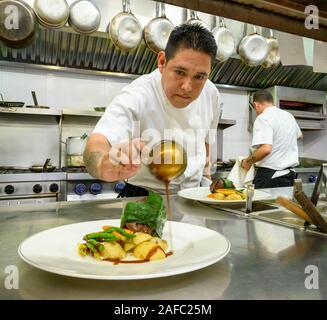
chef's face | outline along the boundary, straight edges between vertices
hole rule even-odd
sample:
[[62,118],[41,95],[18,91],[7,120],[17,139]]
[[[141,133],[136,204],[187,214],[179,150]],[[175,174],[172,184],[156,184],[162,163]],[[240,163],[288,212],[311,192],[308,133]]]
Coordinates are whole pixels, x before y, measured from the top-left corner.
[[256,102],[253,102],[253,104],[255,108],[256,114],[258,115],[262,113],[264,109],[265,105],[262,103],[258,102],[254,101]]
[[191,49],[179,49],[171,59],[167,62],[165,55],[165,52],[161,51],[158,55],[158,67],[162,75],[162,83],[164,91],[171,104],[177,108],[184,108],[197,98],[200,94],[209,75],[211,68],[211,59],[210,55]]

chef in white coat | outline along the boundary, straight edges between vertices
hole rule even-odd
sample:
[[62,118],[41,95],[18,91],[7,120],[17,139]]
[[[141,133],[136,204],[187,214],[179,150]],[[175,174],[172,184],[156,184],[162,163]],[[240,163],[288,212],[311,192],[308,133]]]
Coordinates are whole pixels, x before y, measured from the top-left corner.
[[297,140],[303,137],[300,129],[293,115],[290,113],[274,106],[273,97],[268,91],[260,90],[253,94],[253,102],[257,115],[253,128],[253,133],[252,146],[255,150],[251,155],[242,161],[242,167],[248,171],[254,163],[258,167],[253,182],[256,189],[292,186],[296,175],[295,171],[291,169],[299,164],[299,158]]
[[170,192],[174,193],[183,188],[200,186],[204,181],[210,184],[210,145],[214,142],[220,111],[220,96],[216,87],[208,78],[216,55],[217,47],[211,32],[198,25],[183,24],[175,28],[171,33],[165,51],[158,52],[157,61],[158,69],[149,74],[140,77],[121,90],[108,107],[105,113],[97,124],[87,143],[84,155],[84,160],[89,173],[100,180],[106,181],[129,180],[119,197],[140,196],[147,195],[147,187],[164,193],[164,184],[153,176],[146,165],[142,161],[141,155],[145,145],[152,145],[164,139],[174,140],[183,145],[187,153],[188,165],[183,175],[174,180],[169,184]]

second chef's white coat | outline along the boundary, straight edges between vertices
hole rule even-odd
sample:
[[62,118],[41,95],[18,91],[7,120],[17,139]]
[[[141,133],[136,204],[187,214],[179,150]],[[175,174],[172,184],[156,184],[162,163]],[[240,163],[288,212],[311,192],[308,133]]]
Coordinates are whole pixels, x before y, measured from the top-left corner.
[[273,178],[286,174],[290,171],[284,169],[299,165],[297,139],[301,137],[301,131],[293,115],[288,112],[274,106],[265,109],[255,120],[253,130],[253,134],[252,147],[257,147],[263,144],[268,144],[272,145],[272,152],[261,161],[256,164],[260,167],[264,167],[279,171],[274,174]]
[[[112,146],[130,139],[141,137],[151,145],[163,139],[173,139],[182,144],[187,151],[188,165],[183,175],[170,183],[171,192],[176,192],[181,188],[198,187],[202,178],[206,155],[205,142],[214,142],[220,111],[219,92],[213,83],[207,80],[199,97],[185,108],[178,109],[171,105],[164,92],[161,83],[161,74],[158,69],[151,73],[140,77],[124,88],[114,99],[95,127],[93,133],[99,133],[105,136]],[[145,165],[142,165],[140,171],[127,181],[131,184],[154,189],[158,191],[164,191],[164,185],[153,176]],[[164,136],[164,129],[175,129],[173,136]],[[209,134],[209,129],[213,129],[212,134]]]

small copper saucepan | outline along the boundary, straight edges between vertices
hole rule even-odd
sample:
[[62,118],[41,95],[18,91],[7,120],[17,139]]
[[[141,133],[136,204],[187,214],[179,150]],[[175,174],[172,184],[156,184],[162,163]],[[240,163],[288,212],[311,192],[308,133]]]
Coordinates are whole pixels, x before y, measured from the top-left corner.
[[149,154],[152,161],[150,162],[148,166],[152,174],[158,179],[162,181],[170,181],[178,177],[183,174],[187,166],[187,156],[186,152],[182,146],[175,141],[167,140],[162,140],[153,147]]

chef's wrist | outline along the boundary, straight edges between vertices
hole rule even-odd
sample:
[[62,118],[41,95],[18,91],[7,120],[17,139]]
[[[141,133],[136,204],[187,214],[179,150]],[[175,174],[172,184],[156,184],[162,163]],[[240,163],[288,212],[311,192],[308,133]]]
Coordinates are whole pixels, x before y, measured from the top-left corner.
[[247,158],[245,160],[247,163],[248,164],[251,166],[254,164],[255,164],[256,160],[256,158],[254,154],[252,154]]

